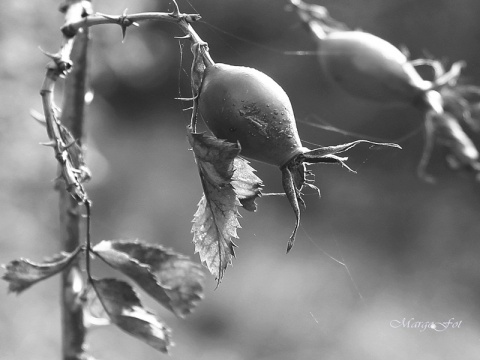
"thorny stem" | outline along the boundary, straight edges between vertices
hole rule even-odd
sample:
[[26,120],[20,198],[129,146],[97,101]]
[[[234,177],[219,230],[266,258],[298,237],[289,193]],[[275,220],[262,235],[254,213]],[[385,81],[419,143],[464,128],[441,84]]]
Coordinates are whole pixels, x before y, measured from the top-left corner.
[[180,12],[176,1],[172,0],[175,8],[173,12],[169,13],[163,12],[148,12],[128,15],[125,10],[122,15],[108,15],[99,13],[69,22],[62,27],[62,31],[66,37],[73,37],[80,29],[103,24],[116,24],[121,26],[123,38],[127,28],[133,25],[138,27],[138,22],[145,21],[163,21],[175,23],[179,26],[185,35],[184,37],[176,37],[180,39],[189,39],[192,43],[192,51],[194,55],[194,59],[192,63],[192,96],[191,100],[193,101],[191,121],[190,126],[195,132],[199,90],[203,77],[204,68],[214,65],[215,63],[211,57],[209,51],[208,44],[202,40],[190,24],[202,18],[197,14],[185,14]]
[[[79,203],[89,203],[87,195],[82,185],[84,178],[78,162],[82,156],[80,143],[83,133],[84,102],[86,70],[86,58],[88,42],[88,33],[86,29],[78,32],[78,36],[72,37],[65,37],[63,44],[56,54],[44,53],[52,60],[47,66],[47,72],[40,93],[42,97],[47,133],[50,140],[46,145],[53,147],[59,167],[59,178],[65,182],[65,188],[57,186],[60,193],[60,202],[59,206],[61,231],[60,237],[63,250],[71,253],[77,249],[82,248],[81,243],[80,225],[82,219],[79,208]],[[70,267],[62,273],[61,299],[62,323],[62,360],[77,360],[86,359],[85,348],[86,329],[84,325],[83,310],[79,300],[84,287],[78,258],[76,256]],[[65,13],[65,19],[67,23],[79,20],[90,12],[90,2],[85,0],[66,0],[60,10]],[[72,66],[71,55],[76,65],[66,82],[62,118],[61,124],[54,101],[54,91],[57,80],[71,70]],[[90,254],[87,247],[87,259]]]
[[[203,65],[207,67],[215,64],[209,53],[207,43],[202,40],[189,23],[200,19],[200,15],[180,13],[177,4],[174,0],[175,10],[171,13],[146,13],[127,15],[126,11],[120,16],[111,16],[99,14],[91,16],[91,0],[65,0],[60,9],[65,15],[65,24],[62,28],[64,39],[60,49],[56,54],[44,53],[52,60],[47,66],[46,75],[40,91],[43,104],[47,134],[50,141],[44,144],[53,148],[59,167],[59,178],[65,182],[65,189],[58,188],[60,195],[60,210],[61,236],[64,250],[71,252],[85,248],[86,252],[85,264],[88,281],[93,287],[94,283],[91,273],[90,263],[92,251],[90,233],[91,203],[82,184],[89,175],[88,170],[83,165],[83,150],[81,146],[83,131],[87,67],[88,29],[92,25],[111,23],[120,24],[124,36],[127,26],[136,25],[136,21],[159,20],[177,23],[185,34],[185,38],[192,41],[196,56],[201,55]],[[62,312],[62,360],[79,360],[86,359],[85,348],[86,329],[83,316],[83,310],[80,298],[85,288],[77,256],[67,271],[63,272],[61,296]],[[68,74],[65,89],[65,99],[62,109],[61,119],[54,101],[55,84],[59,78]],[[82,203],[86,208],[86,246],[81,246],[80,234],[81,214],[79,207]],[[76,65],[72,71],[72,64]]]
[[149,12],[133,14],[128,15],[125,13],[119,16],[108,15],[99,13],[88,16],[80,20],[70,22],[65,24],[62,28],[62,32],[67,36],[74,36],[80,28],[84,28],[104,24],[118,24],[124,29],[132,25],[138,25],[137,22],[148,21],[163,21],[175,23],[179,26],[186,36],[184,38],[191,40],[193,44],[199,44],[206,67],[215,64],[210,55],[207,43],[203,41],[190,24],[202,18],[197,14],[188,14],[180,13],[174,0],[175,9],[172,13],[158,12]]
[[68,48],[71,52],[72,42],[69,39],[58,54],[51,55],[53,62],[48,65],[46,76],[40,92],[42,99],[45,117],[45,122],[50,142],[43,144],[53,148],[60,168],[59,178],[65,180],[66,188],[72,196],[78,202],[83,202],[87,199],[87,195],[80,182],[78,173],[68,152],[68,148],[73,144],[68,144],[62,132],[60,122],[55,112],[54,93],[55,84],[58,79],[65,71],[69,63],[63,59],[64,50]]
[[[113,23],[121,26],[123,36],[128,26],[137,25],[136,21],[158,20],[176,23],[185,34],[184,38],[192,40],[192,49],[196,58],[201,57],[200,63],[207,67],[214,64],[209,52],[207,43],[202,40],[192,27],[190,23],[200,19],[200,15],[180,13],[177,4],[174,0],[175,10],[171,13],[144,13],[129,15],[125,12],[120,16],[110,16],[101,14],[91,15],[91,0],[65,0],[60,9],[65,15],[65,24],[62,28],[64,39],[60,49],[56,54],[44,53],[52,60],[47,66],[47,71],[40,93],[42,97],[47,132],[50,142],[43,144],[53,148],[59,167],[59,177],[66,185],[64,189],[58,187],[60,194],[60,209],[61,237],[64,249],[69,252],[81,248],[86,250],[85,266],[88,282],[94,287],[90,264],[92,250],[90,233],[91,203],[82,184],[90,173],[83,163],[83,151],[82,146],[86,84],[87,66],[88,28],[93,25]],[[76,257],[68,271],[63,272],[61,300],[62,306],[62,360],[79,360],[86,359],[85,348],[86,329],[83,316],[83,310],[80,299],[85,288],[78,260]],[[68,74],[61,116],[54,102],[54,91],[57,80]],[[80,227],[82,216],[79,208],[82,203],[86,208],[86,245],[81,247]],[[194,101],[199,94],[194,95]]]

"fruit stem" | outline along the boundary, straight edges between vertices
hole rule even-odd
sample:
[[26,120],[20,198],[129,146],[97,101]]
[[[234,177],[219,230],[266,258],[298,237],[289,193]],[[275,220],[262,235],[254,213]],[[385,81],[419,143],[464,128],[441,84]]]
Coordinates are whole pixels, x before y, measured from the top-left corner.
[[320,40],[325,39],[330,32],[337,31],[346,31],[350,29],[344,24],[332,18],[329,13],[326,7],[314,4],[308,4],[300,0],[290,0],[291,4],[301,19],[309,28],[314,35]]

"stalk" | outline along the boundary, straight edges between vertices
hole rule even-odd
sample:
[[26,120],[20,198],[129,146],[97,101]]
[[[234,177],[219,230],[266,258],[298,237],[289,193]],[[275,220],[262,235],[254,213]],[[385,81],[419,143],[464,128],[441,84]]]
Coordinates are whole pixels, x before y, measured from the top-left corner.
[[[62,273],[61,286],[62,360],[80,360],[86,359],[85,350],[86,329],[84,325],[83,310],[79,298],[84,285],[79,262],[82,257],[77,257],[75,261],[70,268]],[[76,34],[70,56],[71,60],[74,65],[66,78],[61,119],[63,125],[69,129],[74,138],[80,146],[84,140],[84,121],[87,63],[88,41],[88,29],[83,29]],[[70,195],[64,186],[59,186],[60,234],[61,247],[67,252],[72,252],[82,244],[81,225],[83,219],[79,201]],[[66,2],[61,9],[65,14],[65,19],[67,23],[73,20],[80,19],[86,14],[89,4],[84,1],[72,0]],[[89,253],[87,248],[87,258]]]

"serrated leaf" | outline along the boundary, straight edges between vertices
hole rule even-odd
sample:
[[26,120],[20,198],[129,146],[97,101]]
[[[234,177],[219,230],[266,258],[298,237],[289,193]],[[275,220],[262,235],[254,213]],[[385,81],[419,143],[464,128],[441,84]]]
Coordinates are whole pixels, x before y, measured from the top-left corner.
[[[170,343],[170,329],[157,317],[152,313],[146,310],[132,287],[127,283],[123,281],[115,279],[103,279],[99,280],[92,280],[92,282],[97,299],[95,301],[100,302],[104,310],[110,321],[124,331],[162,352],[167,354]],[[88,297],[94,296],[90,289]]]
[[262,180],[254,174],[255,169],[250,166],[248,161],[240,157],[236,157],[234,160],[234,170],[231,183],[233,186],[238,198],[242,205],[246,210],[254,212],[257,208],[257,204],[255,202],[256,198],[261,196],[261,189],[263,185]]
[[111,266],[119,270],[132,279],[157,301],[180,317],[184,316],[190,313],[203,296],[203,274],[200,267],[187,257],[158,245],[149,244],[138,240],[134,241],[120,240],[104,240],[93,248],[94,252]]
[[235,255],[234,250],[235,245],[232,239],[237,237],[237,230],[240,226],[238,219],[239,215],[237,207],[241,205],[232,183],[232,177],[234,173],[234,160],[241,150],[240,145],[231,143],[203,134],[197,134],[189,131],[188,138],[193,150],[198,167],[203,188],[204,194],[198,205],[198,209],[194,216],[192,229],[195,251],[199,253],[201,261],[205,263],[208,269],[216,277],[218,284],[223,277],[226,268]]
[[5,280],[9,282],[9,291],[14,292],[18,294],[35,284],[52,276],[64,270],[79,253],[83,249],[79,248],[72,253],[65,253],[57,254],[50,258],[45,260],[41,263],[33,262],[27,259],[14,260],[4,266],[7,272],[1,277]]

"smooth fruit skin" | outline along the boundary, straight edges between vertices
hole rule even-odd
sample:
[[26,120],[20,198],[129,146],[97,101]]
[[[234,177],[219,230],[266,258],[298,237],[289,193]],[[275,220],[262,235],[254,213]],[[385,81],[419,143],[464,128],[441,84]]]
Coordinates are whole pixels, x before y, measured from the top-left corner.
[[293,111],[289,98],[283,89],[269,76],[253,68],[234,66],[217,63],[206,68],[198,101],[198,110],[205,123],[216,137],[232,142],[239,142],[242,149],[240,154],[245,157],[280,167],[287,163],[290,159],[306,150],[302,145],[297,130]]
[[397,48],[388,42],[374,35],[359,31],[335,31],[326,35],[326,37],[318,40],[320,62],[326,74],[335,83],[353,96],[382,103],[404,103],[415,104],[422,101],[424,92],[428,89],[428,82],[423,80],[403,53]]

